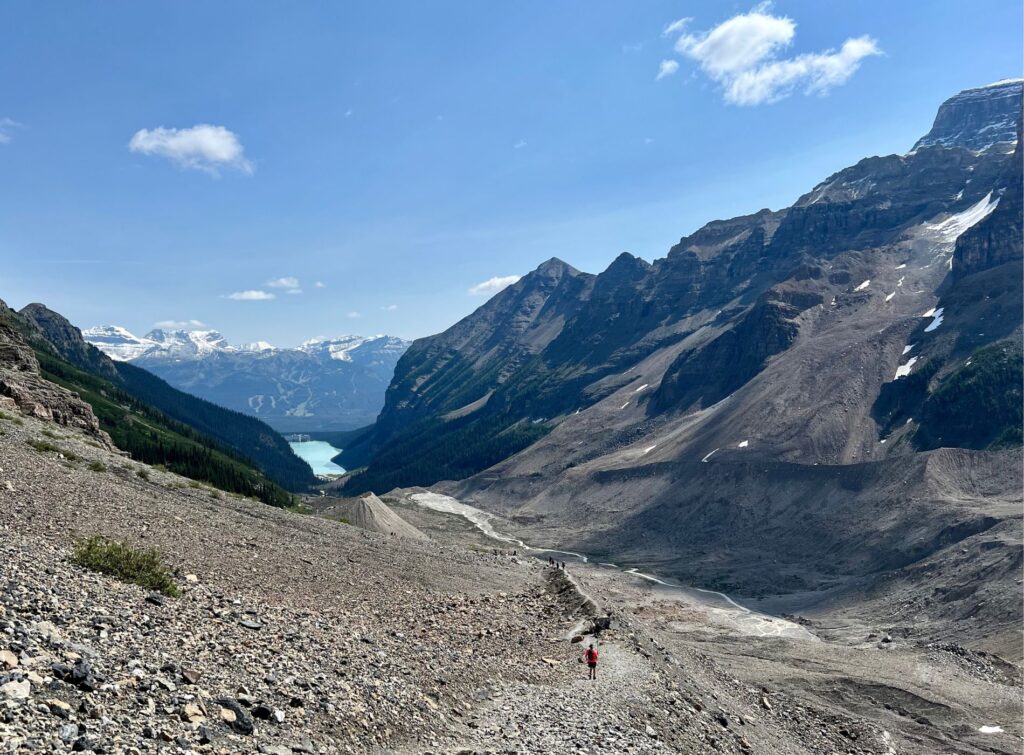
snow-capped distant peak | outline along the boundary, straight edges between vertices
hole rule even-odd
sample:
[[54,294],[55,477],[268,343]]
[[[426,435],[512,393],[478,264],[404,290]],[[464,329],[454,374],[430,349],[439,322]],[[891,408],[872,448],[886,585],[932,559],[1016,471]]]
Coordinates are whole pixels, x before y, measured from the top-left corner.
[[147,338],[140,338],[121,326],[112,325],[110,326],[99,326],[88,328],[82,331],[85,340],[98,348],[115,361],[130,361],[140,356],[155,344]]
[[99,326],[82,331],[85,339],[102,350],[112,358],[120,361],[149,360],[196,360],[218,355],[239,354],[267,354],[300,351],[325,359],[357,363],[364,366],[372,366],[393,361],[408,348],[409,343],[397,337],[382,335],[367,336],[346,335],[333,338],[317,337],[304,341],[299,347],[279,349],[263,339],[233,347],[217,330],[177,330],[155,329],[140,338],[121,326]]
[[274,351],[277,349],[268,342],[260,340],[255,342],[243,344],[237,347],[238,351],[247,352],[257,352]]
[[349,362],[358,362],[369,365],[390,354],[402,354],[408,347],[408,342],[396,337],[378,334],[371,336],[347,335],[334,338],[317,337],[303,342],[299,349],[308,353],[326,356],[334,360]]
[[233,350],[224,337],[216,330],[171,330],[155,329],[146,335],[146,338],[160,345],[167,356],[181,357],[190,356],[205,356],[218,351]]

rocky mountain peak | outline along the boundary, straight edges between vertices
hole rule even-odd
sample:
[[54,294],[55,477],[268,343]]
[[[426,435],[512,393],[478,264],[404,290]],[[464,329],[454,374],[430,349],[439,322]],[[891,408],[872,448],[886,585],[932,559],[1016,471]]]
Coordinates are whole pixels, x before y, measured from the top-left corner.
[[554,277],[559,278],[566,275],[580,275],[579,271],[564,261],[556,257],[552,257],[539,265],[533,272],[533,274],[546,277]]
[[[41,374],[38,360],[20,331],[34,323],[15,313],[0,301],[0,409],[15,411],[34,418],[80,429],[109,449],[113,447],[107,434],[100,429],[99,422],[91,407],[72,392],[44,379]],[[39,304],[33,304],[29,312],[42,318],[51,315],[59,316]]]
[[1013,144],[1016,139],[1016,124],[1022,105],[1022,94],[1024,90],[1024,79],[1009,79],[981,87],[964,90],[945,101],[940,107],[931,130],[914,145],[912,153],[924,147],[936,145],[948,147],[957,146],[977,151],[988,149],[997,145]]
[[63,316],[40,303],[31,303],[18,312],[24,320],[36,327],[44,339],[64,358],[75,365],[109,378],[114,377],[116,372],[108,359],[97,349],[86,341],[81,331]]

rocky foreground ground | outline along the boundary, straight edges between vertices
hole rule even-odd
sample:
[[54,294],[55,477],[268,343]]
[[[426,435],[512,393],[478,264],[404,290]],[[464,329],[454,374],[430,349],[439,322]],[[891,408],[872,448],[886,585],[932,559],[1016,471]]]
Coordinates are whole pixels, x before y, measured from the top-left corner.
[[[588,571],[565,573],[472,537],[460,544],[459,525],[427,542],[370,533],[328,519],[272,509],[127,460],[78,430],[4,413],[0,428],[0,752],[212,753],[664,753],[668,752],[857,753],[928,752],[936,738],[908,736],[897,714],[884,718],[860,707],[828,704],[793,692],[797,667],[765,658],[766,644],[707,625],[697,627],[701,642],[678,642],[676,617]],[[101,534],[159,549],[174,570],[182,595],[171,599],[81,568],[69,560],[74,537]],[[586,681],[575,637],[591,623],[576,581],[615,616],[614,627],[596,640],[602,659],[598,680]],[[1003,734],[943,738],[949,752],[1014,751],[1020,733],[1008,726]],[[1003,670],[976,682],[999,692],[1010,709],[1020,695],[1019,680]]]

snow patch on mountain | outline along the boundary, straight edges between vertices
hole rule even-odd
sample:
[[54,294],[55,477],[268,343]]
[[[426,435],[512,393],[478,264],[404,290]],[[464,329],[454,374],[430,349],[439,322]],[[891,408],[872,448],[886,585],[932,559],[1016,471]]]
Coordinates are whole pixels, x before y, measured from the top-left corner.
[[993,201],[993,192],[990,191],[987,195],[969,208],[959,213],[952,215],[944,221],[928,226],[928,230],[936,234],[945,242],[952,243],[964,232],[984,219],[995,210],[999,202],[998,196]]

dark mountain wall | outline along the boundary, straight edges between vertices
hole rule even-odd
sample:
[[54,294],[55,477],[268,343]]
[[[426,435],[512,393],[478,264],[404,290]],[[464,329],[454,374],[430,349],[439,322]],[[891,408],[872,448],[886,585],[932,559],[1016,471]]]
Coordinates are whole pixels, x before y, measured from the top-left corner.
[[[599,276],[582,274],[556,259],[549,261],[442,334],[416,341],[399,363],[375,429],[339,457],[347,468],[368,467],[349,482],[354,488],[375,490],[461,478],[492,465],[496,455],[517,453],[574,415],[623,392],[615,412],[642,406],[642,414],[607,433],[628,443],[653,427],[713,405],[759,378],[771,365],[786,363],[794,346],[820,328],[836,328],[841,340],[870,327],[895,340],[910,332],[920,364],[907,382],[883,376],[875,359],[870,373],[845,377],[858,396],[835,400],[857,403],[858,414],[877,400],[874,433],[902,422],[915,430],[924,401],[970,354],[1020,329],[1021,314],[1009,306],[1020,291],[973,275],[1020,258],[1020,158],[1009,153],[1001,131],[1006,112],[1020,112],[1020,83],[958,94],[942,107],[933,136],[908,154],[868,158],[829,177],[788,208],[711,222],[676,244],[665,258],[649,263],[623,253]],[[801,406],[772,408],[787,435],[782,448],[802,447],[795,424],[810,421],[827,444],[827,458],[856,458],[855,447],[873,431],[847,411],[814,415]],[[930,285],[948,303],[950,322],[941,332],[924,337],[927,320],[915,325],[905,308]],[[996,211],[956,239],[943,230],[968,210],[998,195]],[[804,378],[840,391],[843,381],[833,364]],[[845,346],[840,350],[863,369],[872,359]],[[971,446],[963,432],[947,433],[933,427],[937,437]],[[915,290],[904,287],[908,261],[914,264]],[[980,129],[997,137],[983,145],[971,135]],[[875,311],[861,309],[887,284]],[[911,401],[910,388],[923,381],[924,389]],[[958,381],[958,396],[977,381]]]

